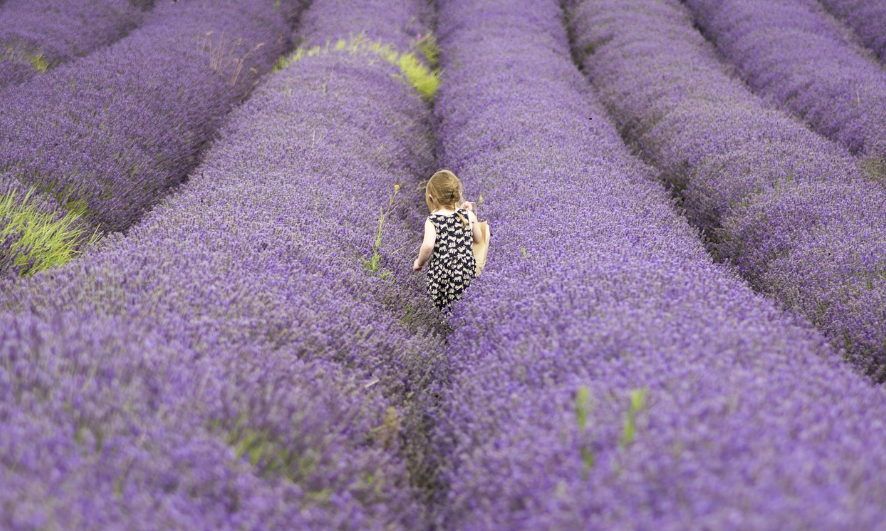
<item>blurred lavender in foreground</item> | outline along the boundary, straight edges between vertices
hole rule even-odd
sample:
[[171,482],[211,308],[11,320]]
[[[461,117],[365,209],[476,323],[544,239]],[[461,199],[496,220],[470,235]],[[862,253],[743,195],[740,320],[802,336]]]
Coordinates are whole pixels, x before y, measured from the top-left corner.
[[866,157],[869,176],[886,184],[886,70],[850,40],[850,32],[835,20],[814,0],[685,0],[694,12],[696,22],[730,62],[734,64],[751,88],[803,118],[813,129],[848,148],[853,153]]
[[[418,179],[434,166],[426,100],[395,76],[397,68],[371,54],[330,53],[304,58],[270,77],[232,117],[202,164],[178,193],[161,203],[125,236],[112,235],[85,258],[28,279],[4,282],[0,320],[0,496],[0,527],[14,531],[63,525],[81,529],[331,530],[410,530],[422,527],[422,511],[414,489],[413,445],[403,432],[422,427],[416,408],[442,365],[435,316],[418,277],[411,274],[412,248],[419,245],[421,216],[401,202],[386,221],[380,255],[394,278],[383,279],[365,269],[360,258],[370,252],[378,213],[371,198],[387,196],[397,183],[412,202],[421,193]],[[379,1],[360,23],[371,26],[375,17],[407,21],[421,11],[415,6],[390,7]],[[307,38],[338,37],[322,23],[341,3],[319,0],[311,7],[318,21]]]
[[128,0],[8,0],[0,5],[0,88],[20,83],[60,64],[88,54],[123,37],[143,20],[143,15],[140,9]]
[[875,529],[883,522],[886,479],[877,471],[885,465],[886,395],[842,363],[817,331],[783,313],[707,256],[695,231],[675,211],[666,192],[627,150],[571,60],[557,1],[447,0],[441,3],[439,30],[444,74],[434,108],[441,120],[442,163],[457,172],[469,190],[483,190],[484,208],[494,232],[488,265],[456,310],[448,342],[454,372],[437,440],[449,493],[439,499],[437,518],[442,530],[616,529]]
[[732,264],[756,289],[771,295],[781,304],[807,318],[864,371],[882,381],[886,376],[886,249],[886,191],[881,184],[870,182],[857,170],[856,161],[844,149],[815,134],[778,111],[770,110],[726,70],[713,48],[692,25],[691,12],[674,0],[583,0],[570,9],[573,49],[625,138],[652,164],[680,197],[688,219],[703,232],[716,256]]

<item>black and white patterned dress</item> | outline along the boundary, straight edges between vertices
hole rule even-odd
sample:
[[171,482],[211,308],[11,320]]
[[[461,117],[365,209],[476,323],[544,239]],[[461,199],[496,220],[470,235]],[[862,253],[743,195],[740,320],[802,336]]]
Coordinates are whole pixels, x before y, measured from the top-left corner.
[[[464,291],[474,279],[476,267],[472,244],[473,240],[471,226],[466,210],[459,209],[453,214],[432,214],[428,218],[432,223],[436,232],[434,248],[428,271],[427,282],[427,293],[441,311],[460,298]],[[467,223],[464,227],[462,221],[457,214],[461,215]]]

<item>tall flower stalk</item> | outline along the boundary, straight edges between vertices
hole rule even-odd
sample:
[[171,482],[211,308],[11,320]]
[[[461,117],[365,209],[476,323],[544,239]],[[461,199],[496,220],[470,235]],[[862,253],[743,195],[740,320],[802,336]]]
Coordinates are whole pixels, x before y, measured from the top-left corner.
[[395,183],[394,189],[390,196],[388,206],[386,212],[384,207],[380,207],[379,221],[375,241],[372,247],[372,256],[368,259],[364,259],[364,264],[367,269],[373,273],[380,273],[380,278],[385,278],[391,274],[390,271],[382,271],[382,267],[380,263],[381,257],[379,250],[382,243],[382,234],[385,218],[392,211],[395,199],[399,192],[400,185]]

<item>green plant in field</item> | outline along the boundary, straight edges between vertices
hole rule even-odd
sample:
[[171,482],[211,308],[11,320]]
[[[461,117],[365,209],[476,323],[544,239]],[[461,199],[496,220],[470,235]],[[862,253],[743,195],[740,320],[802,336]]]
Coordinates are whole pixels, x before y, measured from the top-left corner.
[[[323,46],[318,45],[308,48],[300,48],[288,58],[281,58],[275,66],[275,70],[280,70],[304,58],[327,54],[333,52],[373,54],[398,67],[401,73],[396,77],[407,80],[425,99],[432,100],[439,85],[440,70],[436,68],[430,68],[412,52],[401,53],[394,46],[377,41],[369,41],[362,35],[348,39],[340,39],[334,42],[328,42]],[[438,54],[430,44],[425,43],[426,53],[422,48],[422,40],[436,44],[432,36],[428,36],[418,42],[419,48],[425,56],[430,64],[435,65],[428,55],[430,53],[435,62]]]
[[870,155],[863,158],[860,162],[862,170],[867,176],[869,179],[880,182],[886,181],[886,157]]
[[646,407],[648,392],[646,388],[630,390],[630,405],[629,409],[626,413],[621,444],[626,447],[633,443],[636,437],[637,427],[637,414]]
[[576,418],[579,428],[582,432],[586,430],[588,414],[590,409],[589,404],[589,389],[583,385],[577,390],[575,401],[575,408]]
[[[576,418],[580,431],[580,435],[586,431],[587,427],[587,422],[591,407],[589,396],[589,389],[583,386],[578,389],[575,399],[575,410]],[[586,469],[586,471],[593,469],[595,462],[595,457],[591,451],[587,444],[580,444],[580,453]]]
[[387,407],[382,424],[371,429],[366,435],[367,440],[378,443],[386,449],[392,449],[396,444],[398,435],[401,431],[403,420],[395,407]]
[[412,53],[409,53],[400,55],[396,62],[403,74],[407,79],[423,97],[429,100],[433,99],[435,93],[439,85],[439,72],[431,70]]
[[6,243],[9,247],[3,251],[9,255],[12,267],[23,276],[28,276],[48,268],[64,264],[79,255],[84,247],[93,243],[98,239],[97,231],[90,234],[76,222],[82,217],[77,212],[69,212],[59,218],[55,213],[42,211],[30,200],[34,190],[30,190],[19,202],[14,192],[10,192],[0,198],[0,243]]
[[378,228],[375,241],[372,248],[372,256],[368,259],[363,259],[364,265],[370,272],[377,273],[381,272],[379,276],[384,279],[391,274],[389,271],[383,271],[380,262],[381,255],[379,253],[379,249],[382,242],[382,233],[385,217],[391,212],[395,198],[399,192],[400,184],[394,185],[394,190],[390,197],[387,213],[383,207],[380,207],[380,214]]
[[47,58],[41,53],[37,53],[28,56],[28,60],[32,65],[38,72],[42,73],[46,72],[49,67],[49,62]]
[[42,52],[33,50],[29,45],[8,45],[5,50],[0,51],[0,58],[23,64],[29,64],[40,73],[45,73],[51,65],[49,60]]
[[432,33],[428,33],[426,36],[420,37],[416,44],[418,48],[432,68],[437,68],[439,63],[440,49],[435,37]]

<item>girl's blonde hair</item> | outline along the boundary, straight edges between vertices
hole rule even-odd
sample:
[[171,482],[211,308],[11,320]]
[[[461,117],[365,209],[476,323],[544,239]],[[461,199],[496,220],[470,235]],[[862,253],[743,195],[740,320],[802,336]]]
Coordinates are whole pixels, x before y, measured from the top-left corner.
[[[448,170],[440,170],[433,175],[429,180],[426,186],[426,202],[430,211],[444,208],[456,210],[459,204],[462,200],[462,187],[460,181],[456,175]],[[462,223],[463,227],[467,227],[467,221],[461,214],[457,214]]]

